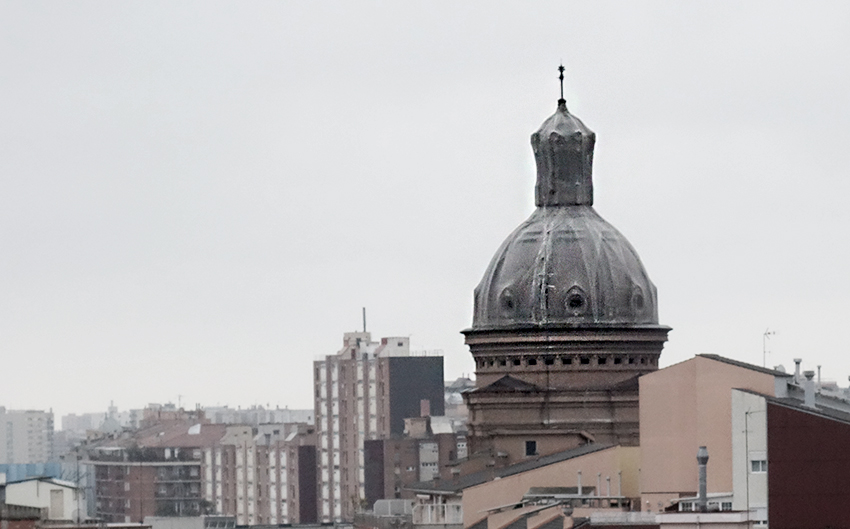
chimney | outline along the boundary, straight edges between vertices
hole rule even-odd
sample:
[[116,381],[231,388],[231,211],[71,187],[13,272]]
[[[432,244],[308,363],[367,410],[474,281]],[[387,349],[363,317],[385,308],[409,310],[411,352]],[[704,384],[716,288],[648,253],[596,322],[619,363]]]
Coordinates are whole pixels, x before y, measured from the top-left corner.
[[577,474],[578,475],[577,488],[577,493],[580,497],[582,494],[582,480],[581,482],[582,473],[580,469]]
[[431,414],[430,409],[430,399],[420,399],[420,417],[430,417]]
[[821,382],[821,365],[817,365],[817,392],[821,392],[822,387]]
[[815,399],[814,376],[815,372],[810,370],[803,373],[803,374],[806,379],[804,386],[805,395],[804,400],[804,404],[806,407],[815,408]]
[[794,359],[795,365],[794,382],[799,384],[801,381],[801,371],[800,373],[802,359],[800,358],[796,358]]
[[697,455],[697,460],[699,467],[699,489],[697,506],[700,512],[707,512],[707,463],[709,458],[706,446],[700,446]]

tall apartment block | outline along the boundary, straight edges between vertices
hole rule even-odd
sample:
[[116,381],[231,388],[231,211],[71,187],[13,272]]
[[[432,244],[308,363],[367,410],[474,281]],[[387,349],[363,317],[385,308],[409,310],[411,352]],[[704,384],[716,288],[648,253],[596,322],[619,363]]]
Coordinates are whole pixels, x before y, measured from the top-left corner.
[[54,420],[52,411],[24,410],[10,410],[0,407],[0,464],[33,463],[45,463],[53,459]]
[[365,501],[364,444],[366,440],[383,439],[403,436],[405,418],[421,416],[424,407],[427,414],[442,415],[444,411],[443,357],[411,356],[408,337],[388,337],[374,343],[369,332],[344,333],[343,346],[338,353],[314,362],[315,408],[319,478],[319,519],[324,522],[353,520],[354,514]]

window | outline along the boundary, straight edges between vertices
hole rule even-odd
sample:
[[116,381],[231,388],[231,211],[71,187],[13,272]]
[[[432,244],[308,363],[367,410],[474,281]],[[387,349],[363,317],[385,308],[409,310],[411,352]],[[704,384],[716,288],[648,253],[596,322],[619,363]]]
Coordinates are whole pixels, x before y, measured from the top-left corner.
[[763,473],[767,471],[767,464],[766,460],[751,460],[751,473]]
[[724,511],[731,511],[732,509],[732,502],[722,502],[721,505],[721,510]]
[[532,440],[528,440],[530,441],[525,441],[525,456],[532,456],[537,455],[537,446],[536,441]]

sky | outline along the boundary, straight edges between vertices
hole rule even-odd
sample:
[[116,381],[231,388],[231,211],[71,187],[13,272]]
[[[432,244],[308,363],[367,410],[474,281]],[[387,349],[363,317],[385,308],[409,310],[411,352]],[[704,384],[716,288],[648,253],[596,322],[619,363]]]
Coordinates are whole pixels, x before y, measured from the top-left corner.
[[658,290],[660,322],[673,328],[661,358],[662,367],[708,352],[762,365],[766,343],[768,365],[823,367],[823,377],[847,385],[850,352],[844,332],[850,315],[850,5],[846,2],[721,1],[709,2],[439,2],[51,2],[2,0],[0,8],[0,403],[8,409],[53,409],[58,421],[63,414],[143,407],[147,402],[312,408],[312,361],[341,348],[343,332],[360,330],[363,306],[372,337],[409,336],[414,351],[443,351],[447,380],[475,371],[460,331],[472,325],[472,292],[502,240],[533,211],[534,162],[528,138],[556,108],[558,64],[564,62],[567,107],[597,134],[594,168],[595,209],[631,241]]

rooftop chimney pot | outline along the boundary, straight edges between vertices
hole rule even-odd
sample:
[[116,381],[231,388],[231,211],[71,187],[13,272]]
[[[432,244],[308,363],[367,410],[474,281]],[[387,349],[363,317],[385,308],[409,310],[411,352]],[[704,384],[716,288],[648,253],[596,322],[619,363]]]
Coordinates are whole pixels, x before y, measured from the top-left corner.
[[808,370],[803,373],[805,378],[804,389],[804,406],[811,408],[815,408],[815,392],[814,381],[813,379],[815,374],[814,371]]
[[707,463],[709,459],[707,448],[704,446],[700,446],[697,455],[697,460],[699,467],[699,485],[698,508],[700,512],[707,512]]

